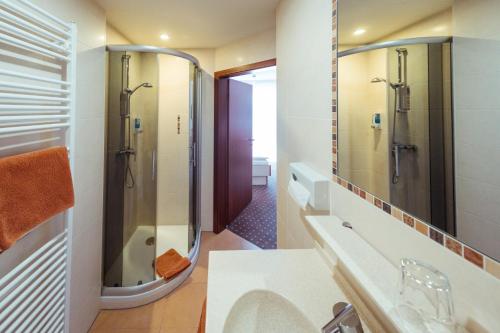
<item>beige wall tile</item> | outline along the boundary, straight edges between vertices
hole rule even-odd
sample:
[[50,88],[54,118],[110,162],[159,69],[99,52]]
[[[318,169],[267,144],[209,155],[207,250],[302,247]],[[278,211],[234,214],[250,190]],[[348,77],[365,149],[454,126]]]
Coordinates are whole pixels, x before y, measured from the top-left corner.
[[488,258],[486,258],[485,267],[487,272],[488,272],[497,278],[500,279],[500,263],[494,261]]
[[425,224],[419,221],[416,221],[415,225],[415,229],[419,232],[427,236],[429,231],[429,227]]

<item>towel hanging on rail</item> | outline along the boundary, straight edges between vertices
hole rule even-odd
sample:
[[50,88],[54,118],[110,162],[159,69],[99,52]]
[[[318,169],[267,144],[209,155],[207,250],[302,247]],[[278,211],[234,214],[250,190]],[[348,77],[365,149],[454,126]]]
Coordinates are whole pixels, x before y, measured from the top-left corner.
[[57,147],[8,157],[0,158],[0,251],[5,250],[35,227],[74,205],[74,194],[68,155],[67,147]]

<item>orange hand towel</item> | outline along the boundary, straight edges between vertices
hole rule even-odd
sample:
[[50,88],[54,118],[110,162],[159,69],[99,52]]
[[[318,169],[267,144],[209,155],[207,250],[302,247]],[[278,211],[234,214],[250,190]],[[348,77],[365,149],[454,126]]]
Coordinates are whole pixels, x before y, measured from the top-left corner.
[[171,249],[156,259],[156,270],[159,276],[160,276],[167,280],[175,276],[183,271],[190,266],[191,263],[189,259],[180,255],[175,249]]
[[74,197],[72,180],[67,151],[66,147],[57,147],[3,158],[0,159],[0,251],[5,250],[31,230],[52,217],[74,205]]

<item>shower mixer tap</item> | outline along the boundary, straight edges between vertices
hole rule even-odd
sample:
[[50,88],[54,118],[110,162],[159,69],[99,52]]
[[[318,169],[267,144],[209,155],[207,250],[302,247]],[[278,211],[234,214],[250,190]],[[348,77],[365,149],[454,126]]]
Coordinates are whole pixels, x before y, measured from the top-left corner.
[[135,156],[136,154],[135,150],[132,148],[127,148],[119,150],[117,154],[120,155],[131,155]]
[[393,184],[397,184],[399,180],[400,174],[400,155],[402,150],[411,151],[417,151],[417,145],[407,144],[393,143],[392,146],[392,152],[394,160],[394,170],[393,174],[392,181]]

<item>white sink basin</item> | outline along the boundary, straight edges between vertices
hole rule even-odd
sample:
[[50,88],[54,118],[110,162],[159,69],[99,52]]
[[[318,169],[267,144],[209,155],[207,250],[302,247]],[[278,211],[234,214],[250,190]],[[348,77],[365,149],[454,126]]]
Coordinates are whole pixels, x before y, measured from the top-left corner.
[[248,333],[256,332],[277,333],[310,333],[319,331],[303,314],[295,305],[283,297],[273,292],[265,290],[253,290],[243,295],[234,303],[224,324],[224,333],[239,333],[243,332]]

